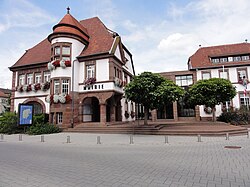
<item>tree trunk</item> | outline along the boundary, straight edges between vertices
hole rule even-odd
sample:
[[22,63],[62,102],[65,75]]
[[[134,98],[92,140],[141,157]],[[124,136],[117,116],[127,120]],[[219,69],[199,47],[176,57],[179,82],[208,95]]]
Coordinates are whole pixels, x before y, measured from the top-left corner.
[[215,107],[216,106],[212,107],[212,121],[215,122],[216,120],[215,111]]
[[144,107],[144,125],[148,125],[148,108],[146,107]]

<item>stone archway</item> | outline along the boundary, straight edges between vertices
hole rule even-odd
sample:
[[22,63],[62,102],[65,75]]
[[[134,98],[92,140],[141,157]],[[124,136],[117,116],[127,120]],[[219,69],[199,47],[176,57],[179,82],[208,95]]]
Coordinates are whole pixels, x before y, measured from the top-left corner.
[[95,97],[88,97],[84,99],[82,103],[82,109],[83,111],[82,110],[83,116],[83,122],[100,122],[100,111],[99,100]]
[[45,105],[43,101],[37,98],[30,98],[26,100],[22,103],[27,104],[33,104],[34,106],[34,114],[39,114],[46,113],[46,109]]

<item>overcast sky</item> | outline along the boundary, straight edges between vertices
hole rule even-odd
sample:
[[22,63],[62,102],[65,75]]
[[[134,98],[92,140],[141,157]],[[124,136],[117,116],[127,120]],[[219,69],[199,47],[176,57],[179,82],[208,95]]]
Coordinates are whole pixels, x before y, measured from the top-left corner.
[[132,53],[135,67],[136,74],[146,71],[161,72],[179,70],[186,70],[188,57],[190,56],[198,49],[199,45],[206,46],[245,42],[245,38],[250,40],[250,0],[155,0],[53,0],[0,0],[0,37],[1,41],[0,50],[0,87],[7,88],[11,88],[11,73],[8,68],[14,64],[23,54],[27,50],[48,36],[52,31],[52,27],[59,22],[66,13],[66,7],[70,6],[72,15],[79,20],[97,16],[102,20],[107,27],[119,33],[123,42]]

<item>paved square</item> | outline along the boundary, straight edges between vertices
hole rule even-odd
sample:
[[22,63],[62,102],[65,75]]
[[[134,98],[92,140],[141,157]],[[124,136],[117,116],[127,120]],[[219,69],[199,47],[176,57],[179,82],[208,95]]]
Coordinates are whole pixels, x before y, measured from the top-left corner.
[[[59,133],[61,134],[44,135],[45,142],[41,142],[41,136],[31,136],[23,135],[22,141],[19,141],[19,135],[5,135],[4,140],[0,140],[0,187],[41,186],[45,187],[68,186],[149,186],[171,186],[175,187],[180,186],[201,187],[220,186],[231,187],[241,186],[250,187],[250,140],[245,136],[238,136],[230,137],[229,141],[222,137],[201,137],[202,142],[197,142],[197,137],[173,136],[168,137],[169,143],[165,144],[165,136],[145,136],[135,135],[133,139],[135,144],[130,144],[130,135],[90,134],[68,133]],[[241,149],[226,149],[225,146],[241,146]],[[97,144],[97,136],[101,136],[101,144]],[[68,135],[72,143],[66,143]]]

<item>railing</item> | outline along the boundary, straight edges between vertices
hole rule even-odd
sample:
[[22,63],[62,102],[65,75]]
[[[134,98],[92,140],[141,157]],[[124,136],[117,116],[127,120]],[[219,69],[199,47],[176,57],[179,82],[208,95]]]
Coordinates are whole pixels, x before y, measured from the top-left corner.
[[107,82],[105,83],[97,83],[90,85],[80,85],[79,88],[79,92],[87,92],[98,91],[113,90],[118,92],[123,93],[123,88],[116,85],[115,84],[114,82]]

